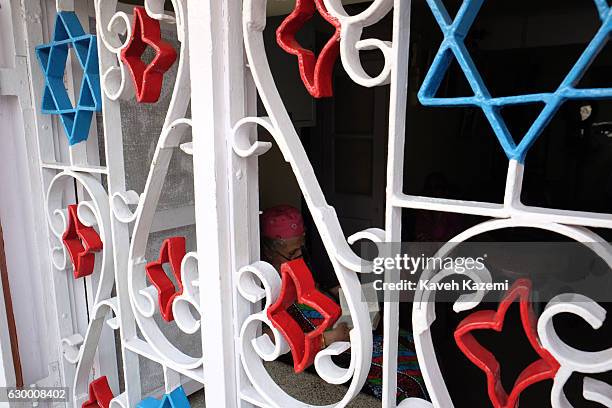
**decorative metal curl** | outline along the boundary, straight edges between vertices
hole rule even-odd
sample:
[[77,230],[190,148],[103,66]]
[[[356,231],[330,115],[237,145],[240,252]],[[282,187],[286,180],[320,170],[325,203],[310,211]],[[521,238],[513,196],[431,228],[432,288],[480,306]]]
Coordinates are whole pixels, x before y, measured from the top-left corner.
[[[367,87],[379,86],[389,83],[392,65],[392,43],[375,39],[361,39],[364,28],[374,25],[387,15],[393,9],[393,0],[375,0],[363,11],[356,15],[348,15],[341,0],[323,0],[330,15],[340,21],[342,35],[340,41],[340,54],[344,69],[353,81],[360,85]],[[378,75],[373,77],[368,74],[363,67],[360,57],[360,51],[378,49],[382,54],[385,60],[384,67]]]
[[[329,354],[346,348],[347,344],[339,344],[319,358],[317,368],[323,379],[336,383],[352,378],[346,394],[335,406],[344,407],[358,394],[367,377],[371,361],[372,345],[371,323],[367,306],[361,299],[361,287],[357,273],[371,272],[367,265],[350,247],[342,231],[335,210],[328,205],[306,154],[275,85],[266,55],[263,34],[266,23],[265,0],[246,0],[243,5],[243,25],[246,53],[251,71],[260,96],[268,114],[267,118],[261,118],[258,124],[267,128],[273,136],[285,159],[291,166],[325,246],[345,296],[354,325],[350,337],[355,341],[351,342],[351,363],[349,372],[332,364]],[[272,406],[286,406],[307,407],[308,405],[296,400],[285,393],[266,375],[261,363],[261,358],[248,340],[242,339],[243,363],[250,381],[259,394]],[[251,316],[248,326],[243,326],[243,334],[253,334],[252,321],[257,318]],[[244,143],[245,148],[240,147],[246,154],[254,146]]]
[[[96,178],[88,174],[67,170],[60,173],[53,178],[49,185],[46,197],[47,218],[51,230],[57,244],[52,250],[52,260],[55,267],[59,270],[64,270],[67,266],[67,254],[64,245],[60,244],[64,232],[67,226],[67,216],[66,211],[63,207],[63,196],[64,188],[70,183],[76,180],[88,193],[90,200],[79,202],[77,210],[77,214],[81,222],[87,226],[97,225],[102,243],[109,243],[111,235],[110,220],[110,212],[108,204],[108,197],[104,189]],[[101,261],[97,264],[103,277],[109,275],[112,279],[112,266],[113,252],[112,245],[103,245]]]
[[[83,344],[80,348],[78,362],[73,384],[73,400],[76,406],[81,406],[82,403],[87,400],[90,378],[90,374],[94,361],[103,327],[105,322],[112,330],[120,329],[115,318],[107,319],[109,312],[118,315],[119,310],[117,298],[106,299],[101,301],[97,299],[90,317],[91,319],[85,337]],[[103,286],[101,281],[100,286]]]
[[[433,405],[451,408],[454,406],[438,364],[430,328],[436,318],[434,297],[436,293],[426,289],[419,289],[415,294],[415,301],[413,308],[412,322],[414,331],[415,346],[421,370]],[[612,267],[612,249],[601,237],[587,229],[551,223],[534,223],[528,220],[510,218],[487,221],[477,225],[467,230],[453,238],[438,251],[435,256],[442,258],[451,252],[458,245],[478,235],[491,231],[509,228],[538,228],[556,233],[574,240],[578,242],[591,243],[590,249]],[[472,298],[464,298],[454,304],[455,311],[464,311],[474,307],[480,303],[485,294],[480,291],[466,295]],[[421,276],[422,280],[441,279],[447,272],[428,269]],[[474,276],[473,279],[482,279],[482,276]]]
[[[156,148],[144,191],[137,201],[135,193],[120,194],[113,197],[115,211],[122,214],[123,221],[135,221],[130,246],[127,278],[129,297],[137,324],[147,343],[161,360],[171,361],[176,367],[187,370],[196,369],[202,365],[203,356],[191,356],[178,349],[162,332],[153,317],[157,309],[157,294],[155,288],[147,285],[144,267],[146,263],[145,255],[158,203],[173,153],[180,146],[182,138],[191,127],[191,120],[185,117],[190,101],[190,80],[186,9],[185,0],[173,0],[178,40],[181,42],[177,75],[168,111]],[[185,302],[190,303],[199,312],[198,302],[187,295],[173,304],[173,310],[179,310],[179,328],[189,334],[198,330],[199,324],[195,318],[191,318],[181,311],[191,312]],[[144,6],[151,17],[168,21],[170,16],[164,12],[158,1],[147,1]],[[189,271],[182,271],[187,277],[188,285],[199,280],[193,276],[196,272],[189,260],[183,259],[183,268],[188,263]],[[137,203],[136,211],[131,211],[127,206]],[[196,291],[195,287],[190,287],[191,295]]]
[[[129,78],[129,74],[120,57],[121,52],[127,45],[132,34],[131,22],[129,16],[123,12],[116,12],[117,0],[95,0],[94,5],[97,18],[97,33],[101,39],[103,44],[111,53],[115,54],[117,65],[109,67],[106,71],[102,73],[101,83],[102,89],[107,97],[111,100],[115,101],[119,99],[130,99],[136,94]],[[125,36],[125,40],[120,39],[122,35]]]
[[[551,404],[553,408],[573,408],[563,390],[566,383],[574,372],[589,374],[602,373],[612,370],[612,347],[602,351],[590,352],[579,350],[565,343],[556,332],[553,322],[554,316],[566,313],[573,314],[581,318],[594,329],[599,329],[604,323],[606,316],[606,310],[590,298],[579,294],[561,294],[552,299],[548,304],[538,320],[538,332],[543,346],[560,362],[561,366],[555,377],[551,395]],[[600,403],[606,406],[611,406],[607,402],[612,401],[612,386],[589,377],[585,377],[583,387],[584,397],[589,400]]]
[[183,293],[173,301],[172,308],[175,321],[180,330],[188,334],[194,334],[200,329],[201,323],[200,319],[195,319],[190,309],[193,308],[201,317],[202,311],[200,305],[199,288],[200,282],[199,277],[197,253],[191,252],[184,256],[181,266],[181,278],[183,286]]

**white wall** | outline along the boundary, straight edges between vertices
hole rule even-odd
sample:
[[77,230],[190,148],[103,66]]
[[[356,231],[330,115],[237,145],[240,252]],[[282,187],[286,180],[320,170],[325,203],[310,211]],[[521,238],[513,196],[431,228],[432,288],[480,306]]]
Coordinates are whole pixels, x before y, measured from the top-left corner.
[[28,160],[25,147],[24,132],[21,120],[22,116],[17,97],[2,96],[0,102],[0,220],[2,224],[9,281],[13,302],[24,380],[26,384],[33,383],[47,376],[48,362],[43,352],[47,348],[42,342],[47,338],[45,312],[43,302],[44,296],[41,285],[33,284],[33,281],[44,282],[39,269],[36,264],[36,258],[32,253],[36,238],[32,236],[36,230],[32,224],[32,218],[29,212],[33,198],[29,190],[29,179]]
[[[16,0],[0,0],[0,222],[2,226],[9,282],[13,305],[24,382],[30,385],[50,376],[50,363],[57,369],[59,350],[57,328],[54,324],[55,309],[50,296],[51,269],[48,257],[47,228],[44,222],[42,190],[35,188],[41,185],[38,158],[35,145],[31,143],[33,119],[29,119],[24,128],[24,117],[33,118],[29,88],[26,57],[27,53],[21,9],[21,2]],[[0,315],[0,343],[4,341],[5,329]],[[4,304],[0,304],[0,313],[5,314]],[[3,347],[1,356],[10,356]],[[53,378],[59,378],[57,371]]]

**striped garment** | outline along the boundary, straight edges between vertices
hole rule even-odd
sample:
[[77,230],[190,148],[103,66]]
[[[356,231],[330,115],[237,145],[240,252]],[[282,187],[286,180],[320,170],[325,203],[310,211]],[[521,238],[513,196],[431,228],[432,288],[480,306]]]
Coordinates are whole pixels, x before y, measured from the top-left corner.
[[[408,331],[400,329],[398,349],[397,388],[397,399],[398,403],[404,399],[412,397],[428,399],[422,375],[419,368],[412,334]],[[382,384],[383,336],[376,333],[373,337],[373,351],[371,368],[362,392],[372,395],[378,399],[382,399]],[[293,304],[288,311],[306,334],[322,323],[322,316],[315,310],[306,305]],[[350,350],[333,359],[338,365],[346,367],[350,364]]]

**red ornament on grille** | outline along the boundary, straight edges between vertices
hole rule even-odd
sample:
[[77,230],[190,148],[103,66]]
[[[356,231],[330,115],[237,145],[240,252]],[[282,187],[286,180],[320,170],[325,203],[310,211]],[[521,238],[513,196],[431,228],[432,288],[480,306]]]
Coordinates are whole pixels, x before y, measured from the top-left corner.
[[[280,47],[288,53],[297,56],[299,69],[302,81],[310,94],[316,98],[332,97],[333,93],[332,80],[333,68],[339,53],[341,27],[340,22],[329,14],[322,0],[297,0],[293,11],[281,24],[277,30],[277,41]],[[297,40],[296,35],[308,20],[312,19],[316,10],[325,20],[335,27],[335,32],[323,48],[317,58],[313,51],[303,48]]]
[[102,250],[103,244],[96,230],[92,227],[85,226],[78,218],[77,211],[77,205],[70,205],[68,208],[67,227],[62,237],[62,240],[70,257],[73,267],[74,278],[76,279],[91,275],[93,273],[95,262],[95,253]]
[[[163,242],[158,260],[147,264],[146,271],[148,278],[158,291],[158,299],[161,315],[164,320],[169,322],[174,320],[172,309],[172,304],[175,298],[181,295],[183,291],[181,275],[181,263],[186,253],[186,241],[184,237],[172,237],[167,239]],[[168,262],[178,286],[177,289],[162,267]]]
[[[535,316],[530,299],[532,284],[528,279],[519,279],[512,287],[500,303],[497,311],[490,310],[476,311],[461,322],[455,332],[455,340],[462,352],[477,366],[486,373],[489,398],[495,408],[516,408],[520,395],[525,389],[534,384],[544,380],[553,379],[560,366],[554,357],[541,346],[537,333]],[[471,333],[476,330],[494,330],[498,332],[502,330],[506,314],[512,303],[518,299],[520,306],[520,313],[523,329],[531,345],[540,358],[523,370],[518,377],[509,395],[501,383],[501,366],[493,354],[479,343]]]
[[[268,308],[267,314],[273,326],[278,329],[290,346],[294,363],[294,371],[298,373],[303,371],[313,363],[316,355],[321,349],[323,333],[332,327],[341,315],[341,308],[329,298],[317,290],[311,273],[303,259],[296,259],[283,264],[281,268],[282,283],[280,295],[275,303]],[[323,321],[312,331],[305,333],[297,322],[292,317],[287,310],[294,303],[304,304],[314,309],[323,316]]]
[[112,399],[114,397],[107,380],[107,376],[103,376],[91,382],[89,386],[89,400],[82,404],[82,408],[108,408]]
[[[176,62],[177,54],[171,44],[162,40],[161,35],[160,22],[147,15],[146,10],[142,7],[134,7],[134,18],[131,37],[127,45],[121,52],[121,59],[128,68],[132,78],[138,102],[145,103],[152,103],[157,102],[161,94],[164,73]],[[153,60],[148,64],[143,61],[142,57],[147,47],[151,47],[155,53]]]

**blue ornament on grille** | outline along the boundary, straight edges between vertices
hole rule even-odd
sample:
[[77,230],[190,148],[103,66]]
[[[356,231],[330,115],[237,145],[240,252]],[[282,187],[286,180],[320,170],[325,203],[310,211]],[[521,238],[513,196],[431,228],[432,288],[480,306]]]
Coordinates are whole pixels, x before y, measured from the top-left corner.
[[[99,113],[102,107],[96,36],[85,33],[77,17],[74,12],[60,11],[56,18],[53,38],[51,42],[36,47],[36,54],[45,78],[45,87],[42,103],[42,113],[55,115],[59,115],[70,145],[74,145],[87,139],[94,111]],[[64,85],[64,76],[70,47],[74,49],[79,64],[83,72],[83,76],[76,106],[72,104]]]
[[148,397],[137,404],[136,408],[190,408],[190,405],[182,386],[179,386],[170,393],[166,394],[159,400],[152,397]]
[[[551,93],[541,93],[502,97],[492,97],[483,80],[465,44],[465,39],[485,0],[464,0],[453,22],[442,0],[426,0],[444,36],[443,41],[426,76],[418,95],[420,102],[427,106],[439,106],[476,107],[482,110],[508,158],[523,162],[529,149],[545,129],[564,102],[568,100],[589,99],[612,99],[612,88],[601,88],[581,89],[576,87],[584,74],[606,44],[612,30],[612,9],[605,0],[593,0],[602,24],[591,41],[555,91]],[[543,103],[544,107],[517,145],[500,113],[505,106],[531,104]],[[467,97],[435,97],[437,92],[454,57],[457,61],[474,94]]]

